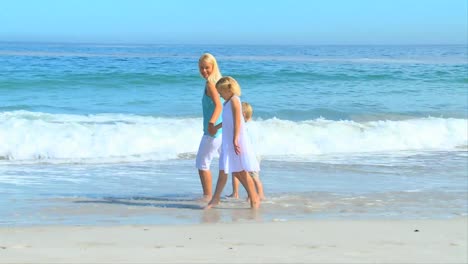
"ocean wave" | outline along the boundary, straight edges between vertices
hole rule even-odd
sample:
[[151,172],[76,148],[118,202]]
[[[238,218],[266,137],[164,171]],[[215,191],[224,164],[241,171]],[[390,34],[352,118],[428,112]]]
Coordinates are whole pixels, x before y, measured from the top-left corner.
[[289,82],[298,81],[303,82],[330,81],[334,82],[339,81],[425,81],[445,83],[454,83],[461,84],[466,83],[467,79],[465,77],[466,69],[451,68],[449,71],[443,73],[434,74],[430,72],[403,72],[399,70],[396,70],[384,72],[378,72],[370,70],[359,70],[341,69],[341,71],[333,72],[321,72],[312,70],[306,71],[282,70],[273,70],[269,72],[249,73],[243,73],[236,75],[236,78],[249,81],[256,81],[263,82],[268,81],[269,77],[275,77],[272,79],[281,79],[286,80]]
[[[122,162],[179,159],[193,159],[198,147],[199,141],[202,134],[202,118],[167,118],[122,114],[72,115],[62,114],[52,114],[24,111],[0,112],[0,162]],[[321,118],[313,120],[299,121],[282,120],[275,118],[252,121],[249,125],[249,132],[255,140],[258,153],[266,158],[307,160],[320,155],[338,154],[351,155],[366,153],[410,151],[465,151],[468,144],[468,128],[466,119],[428,117],[404,120],[383,120],[360,122],[347,120],[335,121]]]
[[0,83],[0,90],[38,89],[61,89],[68,88],[73,89],[80,85],[88,85],[96,89],[110,88],[115,89],[115,87],[134,87],[140,85],[145,85],[154,86],[164,84],[169,84],[173,85],[181,83],[193,83],[199,81],[200,77],[197,75],[182,74],[178,75],[174,75],[159,73],[147,73],[143,72],[139,73],[109,72],[104,72],[100,73],[63,73],[57,76],[49,76],[37,74],[38,76],[31,75],[26,79],[11,79],[5,80]]

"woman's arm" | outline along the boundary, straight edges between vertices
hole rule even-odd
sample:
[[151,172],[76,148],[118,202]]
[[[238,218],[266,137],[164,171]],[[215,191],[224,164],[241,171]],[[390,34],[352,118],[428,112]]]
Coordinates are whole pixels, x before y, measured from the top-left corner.
[[209,121],[208,127],[208,131],[210,135],[214,135],[217,131],[214,126],[215,123],[218,119],[222,111],[222,106],[219,94],[216,89],[214,84],[210,82],[206,82],[207,90],[207,94],[211,99],[213,102],[215,106],[215,108],[211,117]]
[[242,152],[241,151],[239,143],[239,139],[241,123],[241,106],[240,101],[236,98],[232,98],[231,101],[233,116],[234,132],[234,136],[233,141],[235,153],[238,155]]

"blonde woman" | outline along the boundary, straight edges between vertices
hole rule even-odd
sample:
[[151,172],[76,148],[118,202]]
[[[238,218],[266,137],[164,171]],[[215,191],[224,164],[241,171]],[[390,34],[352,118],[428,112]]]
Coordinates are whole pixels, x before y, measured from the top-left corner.
[[260,206],[260,201],[256,191],[252,177],[249,176],[249,171],[260,171],[259,164],[255,154],[246,133],[244,120],[242,116],[242,112],[241,101],[239,97],[241,94],[241,88],[235,79],[231,77],[222,77],[216,84],[216,89],[225,101],[222,114],[223,120],[222,126],[223,128],[221,152],[219,160],[219,166],[220,172],[217,183],[215,193],[206,208],[207,209],[219,204],[222,191],[227,181],[227,175],[231,173],[239,180],[246,190],[250,198],[250,202],[251,208],[255,209]]
[[221,118],[223,100],[216,89],[215,85],[218,80],[222,77],[216,60],[214,56],[208,53],[204,53],[199,59],[198,63],[200,75],[206,80],[202,97],[203,119],[203,129],[204,133],[201,139],[196,158],[196,166],[198,169],[199,175],[203,190],[203,200],[208,201],[212,198],[212,177],[210,169],[212,159],[219,153],[221,144],[221,135],[222,131],[214,128],[217,124],[222,122],[222,116]]

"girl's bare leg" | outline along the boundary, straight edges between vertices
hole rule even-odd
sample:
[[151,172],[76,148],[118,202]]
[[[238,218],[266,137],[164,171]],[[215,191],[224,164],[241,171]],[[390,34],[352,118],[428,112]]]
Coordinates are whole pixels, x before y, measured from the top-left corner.
[[220,202],[220,200],[221,194],[226,184],[228,175],[223,172],[225,171],[219,171],[219,174],[217,183],[215,191],[215,193],[212,198],[211,200],[205,208],[205,209],[209,209],[219,204]]
[[238,188],[239,184],[239,180],[233,175],[232,176],[232,194],[227,196],[229,197],[238,199],[239,197],[239,192]]
[[198,170],[203,190],[203,199],[204,201],[208,201],[211,200],[212,196],[212,178],[210,170]]
[[250,199],[251,209],[255,209],[259,208],[260,204],[260,202],[259,198],[255,189],[255,185],[252,179],[249,174],[245,171],[240,171],[242,172],[238,172],[234,173],[235,177],[237,177],[242,184],[246,190]]
[[263,187],[263,185],[258,175],[257,177],[253,177],[253,181],[254,181],[257,192],[260,200],[265,200],[264,192]]

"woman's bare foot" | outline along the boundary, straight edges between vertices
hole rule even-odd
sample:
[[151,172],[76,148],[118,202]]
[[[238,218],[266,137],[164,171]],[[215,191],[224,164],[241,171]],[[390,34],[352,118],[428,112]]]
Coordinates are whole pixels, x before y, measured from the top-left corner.
[[204,209],[206,210],[210,209],[215,206],[219,204],[220,202],[220,200],[218,199],[213,198]]

